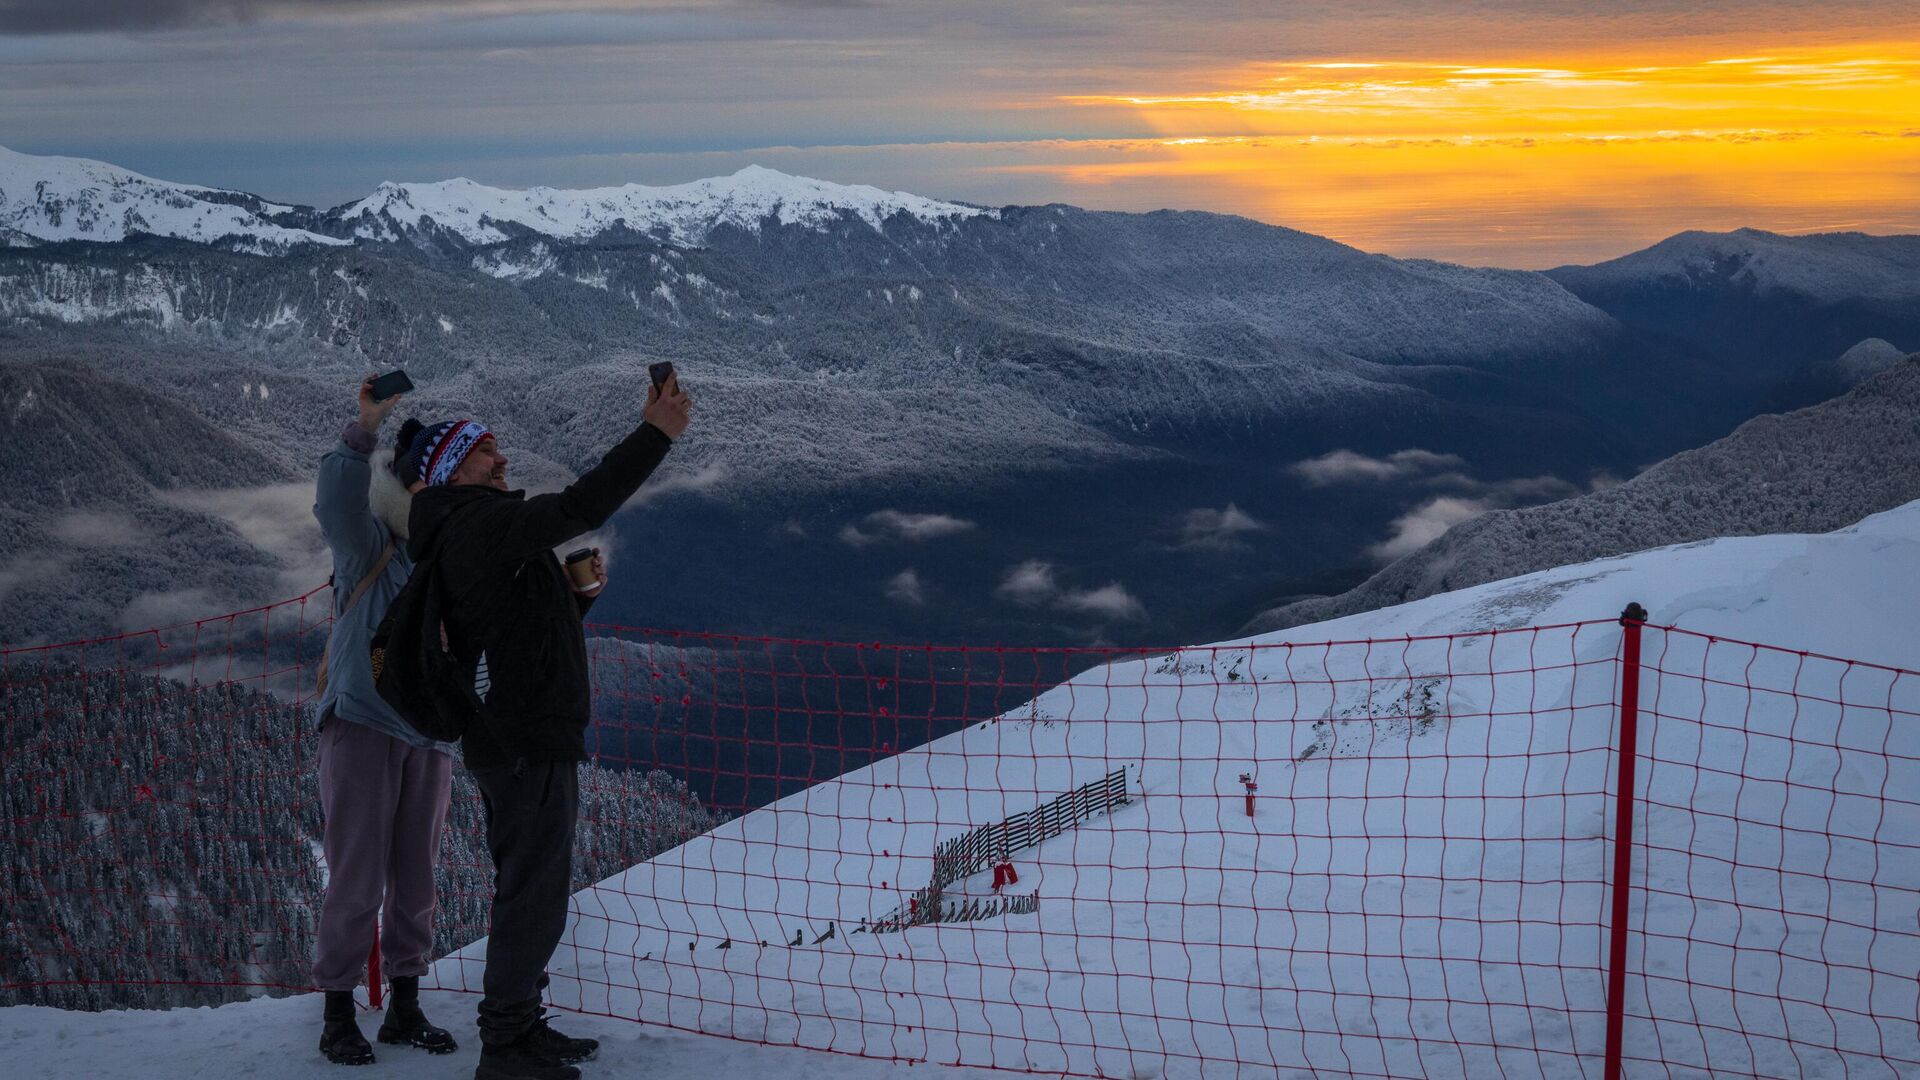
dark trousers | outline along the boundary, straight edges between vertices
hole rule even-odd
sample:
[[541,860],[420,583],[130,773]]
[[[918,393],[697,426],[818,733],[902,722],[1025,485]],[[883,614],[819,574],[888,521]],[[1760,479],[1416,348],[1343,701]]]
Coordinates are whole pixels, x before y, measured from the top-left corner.
[[502,1045],[517,1040],[540,1015],[540,992],[546,984],[545,970],[566,928],[578,790],[577,764],[568,761],[472,769],[485,808],[488,845],[497,872],[478,1021],[483,1044]]

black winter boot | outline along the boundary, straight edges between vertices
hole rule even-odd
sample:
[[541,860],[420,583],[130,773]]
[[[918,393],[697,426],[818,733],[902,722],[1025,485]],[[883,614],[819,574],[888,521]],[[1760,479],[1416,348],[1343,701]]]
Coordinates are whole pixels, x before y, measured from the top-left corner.
[[419,980],[417,976],[393,978],[390,985],[390,998],[384,1020],[377,1034],[377,1040],[383,1044],[412,1046],[434,1054],[453,1053],[458,1047],[450,1032],[429,1023],[419,1005]]
[[331,1063],[343,1065],[369,1065],[375,1061],[373,1050],[358,1028],[355,1018],[356,1007],[352,991],[329,990],[325,992],[324,1024],[319,1049]]
[[580,1070],[570,1065],[558,1063],[538,1050],[525,1035],[509,1044],[491,1044],[483,1043],[479,1063],[474,1074],[475,1080],[578,1080],[581,1074]]
[[543,1009],[523,1038],[539,1052],[560,1063],[569,1065],[595,1058],[599,1045],[597,1040],[581,1038],[571,1038],[557,1031],[549,1025]]

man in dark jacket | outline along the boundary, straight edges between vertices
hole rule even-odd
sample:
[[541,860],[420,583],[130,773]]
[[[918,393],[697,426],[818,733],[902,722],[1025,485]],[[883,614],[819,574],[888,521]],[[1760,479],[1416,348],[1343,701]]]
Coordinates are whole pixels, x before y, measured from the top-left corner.
[[593,1057],[597,1042],[563,1036],[547,1024],[540,999],[546,967],[565,929],[577,798],[577,764],[585,759],[585,730],[590,718],[590,686],[582,619],[599,589],[575,590],[552,549],[603,525],[645,481],[688,425],[691,400],[671,377],[663,388],[650,389],[641,425],[562,492],[530,497],[506,487],[507,459],[490,432],[469,419],[423,428],[406,456],[405,469],[425,485],[412,500],[409,549],[415,560],[437,559],[448,612],[447,629],[455,654],[476,664],[476,686],[487,708],[462,739],[465,761],[483,796],[496,883],[479,1014],[482,1054],[475,1080],[571,1080],[580,1074],[571,1063]]

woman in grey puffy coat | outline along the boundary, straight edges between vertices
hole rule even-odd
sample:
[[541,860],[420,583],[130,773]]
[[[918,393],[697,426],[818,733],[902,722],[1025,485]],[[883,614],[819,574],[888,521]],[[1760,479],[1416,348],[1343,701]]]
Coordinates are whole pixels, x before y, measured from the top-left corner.
[[[320,462],[314,511],[333,559],[333,623],[316,710],[319,717],[319,788],[325,823],[323,846],[329,874],[313,967],[313,983],[326,994],[320,1051],[338,1064],[370,1064],[374,1052],[356,1024],[353,990],[362,980],[377,931],[391,985],[388,1009],[377,1036],[382,1043],[415,1046],[437,1054],[457,1049],[450,1033],[427,1022],[418,1002],[418,983],[430,960],[435,903],[435,865],[451,792],[451,746],[422,737],[398,716],[375,691],[368,660],[371,635],[413,569],[406,548],[410,493],[392,469],[394,450],[377,446],[377,433],[400,399],[373,400],[370,378],[358,388],[358,415]],[[400,432],[401,445],[408,443],[419,424],[412,422]]]

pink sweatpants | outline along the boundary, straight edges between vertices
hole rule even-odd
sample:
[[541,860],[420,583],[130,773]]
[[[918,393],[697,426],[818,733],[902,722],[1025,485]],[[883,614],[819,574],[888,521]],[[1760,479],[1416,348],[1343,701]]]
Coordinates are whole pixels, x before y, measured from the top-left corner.
[[436,898],[434,871],[451,792],[451,756],[431,748],[417,747],[364,726],[329,716],[319,737],[319,789],[324,818],[324,851],[329,871],[312,974],[314,985],[321,990],[349,990],[360,984],[384,905],[384,926],[380,930],[384,972],[390,977],[423,975],[430,959]]

